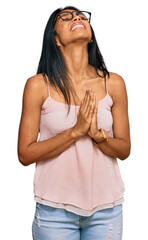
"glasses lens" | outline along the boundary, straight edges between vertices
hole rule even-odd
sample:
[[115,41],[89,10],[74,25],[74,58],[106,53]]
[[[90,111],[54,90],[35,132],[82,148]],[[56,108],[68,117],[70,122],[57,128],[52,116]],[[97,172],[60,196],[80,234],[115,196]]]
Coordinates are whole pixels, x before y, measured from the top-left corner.
[[60,13],[61,18],[64,20],[68,20],[72,19],[72,13],[70,12],[65,12],[67,11]]
[[89,13],[88,13],[84,11],[81,11],[77,13],[78,17],[79,15],[81,19],[84,20],[89,20],[90,16]]

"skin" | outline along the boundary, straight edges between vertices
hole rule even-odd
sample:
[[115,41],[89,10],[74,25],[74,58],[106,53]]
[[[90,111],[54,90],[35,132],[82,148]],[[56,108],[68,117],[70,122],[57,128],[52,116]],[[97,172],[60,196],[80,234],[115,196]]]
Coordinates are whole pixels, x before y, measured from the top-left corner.
[[[41,73],[29,78],[26,82],[24,90],[22,111],[18,139],[18,157],[20,162],[25,166],[57,156],[69,147],[73,143],[86,134],[93,139],[94,145],[107,155],[113,157],[123,160],[129,156],[131,147],[130,136],[130,131],[128,115],[128,101],[125,83],[122,77],[115,73],[110,73],[110,78],[107,77],[107,85],[109,94],[113,100],[112,112],[113,120],[113,128],[114,138],[109,137],[103,128],[101,133],[97,128],[97,105],[99,100],[104,98],[106,94],[105,89],[104,79],[99,77],[96,73],[94,68],[88,62],[88,55],[87,46],[91,39],[91,31],[89,22],[85,20],[81,20],[74,12],[74,18],[69,21],[63,21],[58,17],[55,27],[57,44],[63,55],[66,64],[67,70],[77,94],[76,103],[80,106],[77,117],[77,122],[75,126],[49,139],[39,142],[37,140],[39,130],[41,109],[44,102],[48,97],[47,84]],[[50,94],[53,99],[59,102],[64,102],[63,96],[58,93],[49,83],[50,89]],[[78,28],[73,31],[69,31],[74,22],[79,22],[85,24],[85,28]],[[103,74],[99,69],[99,74]],[[73,100],[71,104],[75,104]],[[104,140],[108,137],[108,141]]]

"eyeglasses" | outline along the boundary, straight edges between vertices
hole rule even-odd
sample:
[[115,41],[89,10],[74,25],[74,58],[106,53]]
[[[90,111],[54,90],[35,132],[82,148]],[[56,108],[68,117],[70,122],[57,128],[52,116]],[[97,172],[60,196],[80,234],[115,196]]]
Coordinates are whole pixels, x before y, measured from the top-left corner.
[[63,11],[58,14],[57,13],[57,18],[58,16],[64,21],[68,21],[73,19],[74,15],[73,13],[76,12],[77,17],[78,16],[83,20],[88,20],[90,23],[91,16],[91,12],[83,11],[76,11],[76,10],[71,12],[69,11]]

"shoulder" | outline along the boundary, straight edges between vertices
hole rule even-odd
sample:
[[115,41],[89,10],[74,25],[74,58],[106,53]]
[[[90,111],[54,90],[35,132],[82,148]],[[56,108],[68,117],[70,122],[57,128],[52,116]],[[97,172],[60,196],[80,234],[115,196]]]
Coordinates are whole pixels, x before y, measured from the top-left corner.
[[43,102],[43,98],[45,89],[45,84],[46,78],[45,80],[44,74],[37,74],[28,78],[25,84],[24,91],[24,98],[28,97],[29,96],[36,99],[37,100],[41,103]]
[[107,77],[108,81],[108,83],[110,86],[111,87],[116,87],[114,88],[123,87],[125,84],[125,82],[122,76],[116,73],[110,72],[109,71],[109,75],[111,76]]
[[116,73],[110,72],[109,73],[110,76],[108,77],[107,75],[107,80],[108,88],[109,92],[113,99],[113,100],[117,100],[115,99],[120,98],[121,95],[124,95],[125,97],[126,93],[126,85],[124,80],[122,76]]
[[36,89],[42,87],[44,82],[45,82],[45,79],[44,74],[36,74],[36,75],[29,77],[26,82],[25,87],[29,87],[36,88]]

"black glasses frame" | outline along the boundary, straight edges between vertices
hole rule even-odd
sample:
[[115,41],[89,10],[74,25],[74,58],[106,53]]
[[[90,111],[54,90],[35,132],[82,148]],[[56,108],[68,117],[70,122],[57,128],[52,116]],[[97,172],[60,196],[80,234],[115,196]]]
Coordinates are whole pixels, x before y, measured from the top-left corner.
[[[88,13],[89,15],[89,19],[82,19],[84,20],[88,20],[90,23],[91,17],[91,12],[85,11],[79,11],[75,10],[71,12],[69,11],[65,11],[67,10],[63,11],[57,14],[57,18],[58,16],[64,21],[69,21],[73,19],[73,16],[74,18],[73,12],[76,12],[76,15],[79,15],[79,13]],[[66,12],[67,12],[72,14],[72,18],[70,19],[63,19],[61,16],[62,12],[63,13]]]

